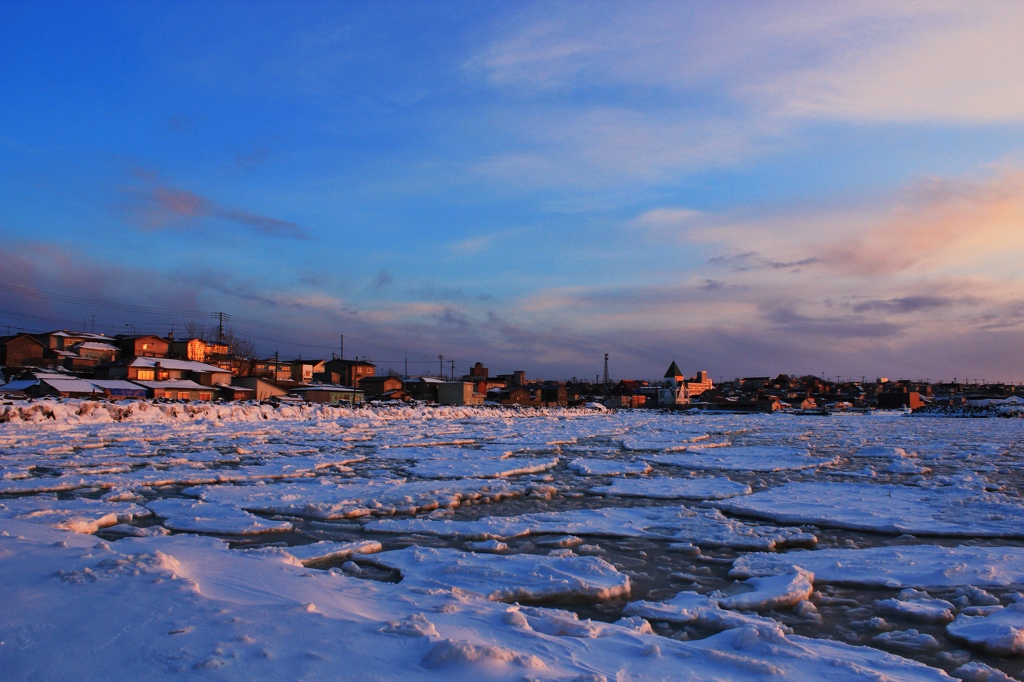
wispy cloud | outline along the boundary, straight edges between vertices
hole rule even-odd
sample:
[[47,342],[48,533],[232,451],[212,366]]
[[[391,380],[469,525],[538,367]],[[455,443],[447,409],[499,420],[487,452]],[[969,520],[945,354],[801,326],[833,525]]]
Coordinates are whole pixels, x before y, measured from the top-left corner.
[[143,182],[142,187],[136,186],[127,190],[134,201],[131,206],[132,214],[139,218],[143,229],[155,230],[179,226],[190,226],[204,220],[222,220],[242,226],[262,235],[287,239],[306,240],[311,238],[308,232],[296,223],[271,217],[247,210],[225,206],[194,192],[168,184],[158,173],[137,168],[133,174]]

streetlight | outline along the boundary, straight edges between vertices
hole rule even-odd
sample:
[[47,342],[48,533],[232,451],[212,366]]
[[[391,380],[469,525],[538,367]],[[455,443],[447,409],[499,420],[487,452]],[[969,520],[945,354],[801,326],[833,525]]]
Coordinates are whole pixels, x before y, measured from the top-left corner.
[[137,334],[136,330],[135,325],[134,325],[130,323],[126,323],[125,326],[128,327],[128,326],[132,327],[133,333],[133,338],[138,335]]

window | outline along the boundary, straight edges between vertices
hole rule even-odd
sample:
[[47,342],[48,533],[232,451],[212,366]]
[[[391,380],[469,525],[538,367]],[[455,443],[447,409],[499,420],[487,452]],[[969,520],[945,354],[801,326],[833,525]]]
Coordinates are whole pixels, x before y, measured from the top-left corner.
[[143,343],[142,345],[142,349],[145,350],[149,350],[151,346],[151,344],[147,343]]
[[154,370],[137,370],[137,380],[154,380],[155,374]]
[[190,394],[189,392],[185,392],[179,391],[177,394],[177,398],[180,400],[189,400],[190,398]]
[[202,401],[211,401],[212,399],[212,393],[200,393],[199,396],[199,400]]

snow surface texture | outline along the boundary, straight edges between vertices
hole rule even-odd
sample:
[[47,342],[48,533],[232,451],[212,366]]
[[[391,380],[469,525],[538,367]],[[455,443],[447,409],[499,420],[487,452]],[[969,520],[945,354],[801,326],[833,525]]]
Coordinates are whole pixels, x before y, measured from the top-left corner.
[[[1016,538],[1020,527],[1020,428],[1013,420],[957,422],[943,418],[798,418],[785,415],[711,416],[582,410],[294,406],[64,402],[46,400],[0,405],[0,659],[5,679],[75,679],[213,676],[225,679],[321,679],[334,677],[412,679],[463,676],[497,679],[945,679],[941,671],[891,654],[913,655],[974,680],[997,674],[970,655],[1009,651],[1020,626],[1012,595],[1024,585],[1019,547],[933,546],[896,533],[965,537],[964,527],[980,529],[991,538]],[[835,615],[816,612],[843,601],[865,629],[857,647],[803,636]],[[843,533],[785,524],[838,525],[859,518],[894,535],[873,549],[840,549]],[[626,598],[636,599],[615,624],[583,620],[568,610],[509,604],[503,600],[529,600],[617,614]],[[756,523],[758,509],[729,511],[726,505],[772,496],[789,516]],[[849,601],[832,596],[832,584],[888,589]],[[818,539],[830,548],[803,552]]]

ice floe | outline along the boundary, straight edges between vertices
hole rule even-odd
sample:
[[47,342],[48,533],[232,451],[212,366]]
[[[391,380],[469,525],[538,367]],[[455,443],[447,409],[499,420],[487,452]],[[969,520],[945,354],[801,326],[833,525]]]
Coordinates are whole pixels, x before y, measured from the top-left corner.
[[1024,503],[1003,494],[951,487],[925,487],[845,482],[789,482],[788,483],[753,495],[716,502],[716,507],[733,513],[754,516],[780,523],[797,524],[813,524],[880,533],[964,537],[1024,538]]
[[954,639],[965,643],[969,646],[994,655],[1005,656],[1024,654],[1024,603],[1013,603],[987,616],[971,616],[962,614],[946,626],[947,633]]
[[247,535],[290,531],[293,525],[286,521],[270,521],[262,519],[234,506],[213,502],[204,502],[192,499],[172,498],[166,498],[146,503],[146,507],[163,519],[163,525],[171,530],[187,532],[214,533],[234,535]]
[[841,585],[898,588],[951,588],[961,586],[988,588],[1002,588],[1024,585],[1024,548],[1006,547],[913,545],[852,549],[795,550],[780,554],[758,553],[747,554],[736,559],[730,574],[733,578],[772,575],[788,572],[792,566],[798,566],[814,574],[816,581]]
[[379,553],[365,560],[371,563],[399,571],[406,586],[423,589],[456,588],[496,601],[527,601],[531,602],[572,599],[607,600],[629,596],[630,579],[599,557],[515,555],[480,555],[449,549],[411,547],[406,549]]
[[648,478],[618,479],[607,485],[592,487],[589,492],[602,495],[656,499],[692,499],[703,500],[722,499],[752,493],[749,485],[733,481],[724,477],[686,478],[664,477]]
[[607,459],[577,458],[568,463],[568,468],[574,470],[583,475],[590,476],[613,476],[639,474],[645,474],[651,471],[651,466],[646,462],[639,460],[621,460]]
[[688,542],[708,547],[727,547],[752,550],[770,550],[784,547],[789,541],[802,545],[814,539],[798,529],[748,525],[726,517],[716,510],[675,507],[633,507],[627,508],[582,509],[564,512],[535,513],[506,517],[491,516],[472,521],[427,518],[374,520],[367,524],[368,530],[396,534],[416,533],[446,537],[463,537],[471,539],[496,539],[505,540],[526,535],[563,534],[615,537],[639,537]]
[[751,445],[753,446],[730,446],[690,450],[680,453],[652,455],[648,458],[651,462],[701,470],[762,471],[767,472],[810,469],[832,464],[838,461],[838,456],[828,457],[813,457],[807,450],[783,446]]

